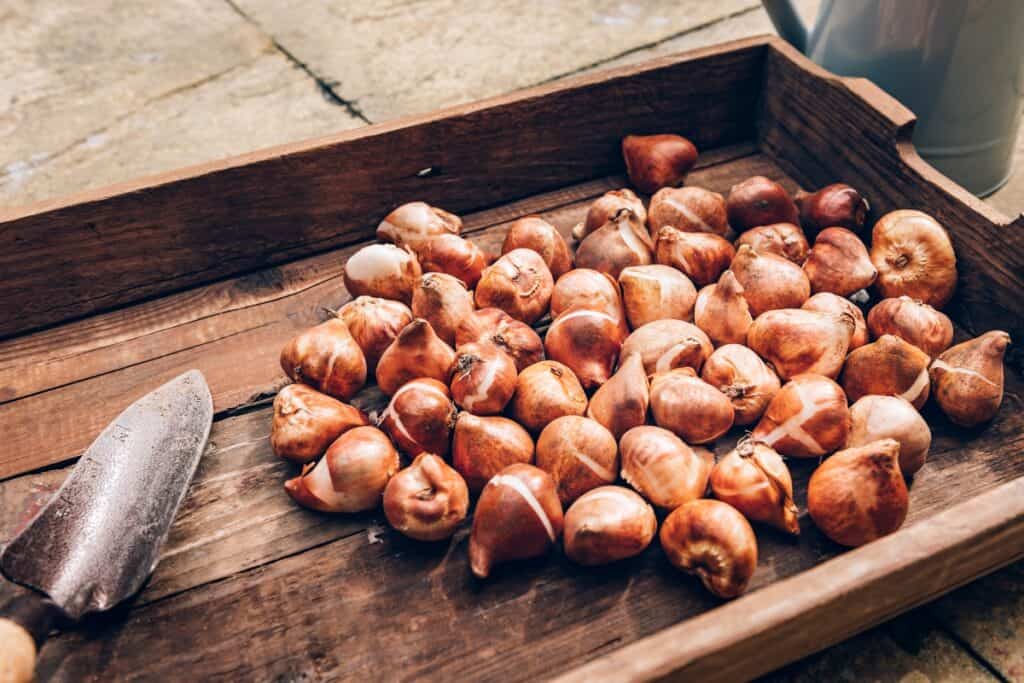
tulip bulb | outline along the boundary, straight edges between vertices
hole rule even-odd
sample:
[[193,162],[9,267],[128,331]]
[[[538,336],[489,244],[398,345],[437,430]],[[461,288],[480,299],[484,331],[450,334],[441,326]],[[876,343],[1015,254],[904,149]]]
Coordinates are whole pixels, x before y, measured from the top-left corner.
[[465,482],[459,474],[435,454],[423,453],[416,457],[410,466],[398,472],[389,480],[383,495],[383,505],[386,518],[391,526],[409,538],[421,541],[439,541],[451,537],[467,516],[469,505],[469,493]]
[[556,280],[573,267],[572,255],[564,239],[554,226],[538,216],[527,216],[517,220],[510,226],[502,247],[502,254],[506,254],[514,249],[521,248],[531,249],[541,256]]
[[692,367],[683,367],[652,376],[650,385],[651,409],[655,422],[660,426],[670,430],[690,444],[706,444],[724,435],[733,425],[735,413],[731,400],[717,389],[699,378]]
[[952,347],[937,357],[932,364],[930,372],[933,391],[938,405],[952,422],[963,427],[972,427],[995,418],[1003,398],[1004,380],[1003,357],[1011,339],[1005,331],[990,331],[980,336]]
[[851,352],[847,358],[840,382],[849,400],[854,402],[866,395],[898,396],[907,400],[920,410],[928,398],[930,386],[928,369],[931,359],[925,352],[893,335],[884,335],[876,341]]
[[626,267],[620,274],[619,281],[627,317],[632,328],[636,329],[648,323],[665,319],[691,320],[697,292],[692,282],[681,272],[669,266],[653,264],[651,265]]
[[810,296],[811,291],[808,279],[803,270],[787,259],[771,254],[759,254],[748,245],[742,245],[729,267],[744,290],[744,295],[749,305],[751,313],[755,318],[766,311],[790,308],[799,308]]
[[729,266],[735,255],[735,249],[730,242],[717,234],[698,232],[685,232],[670,226],[664,226],[656,233],[655,250],[655,259],[658,264],[670,266],[683,272],[697,287],[702,287],[718,280],[721,275]]
[[807,257],[810,247],[806,237],[800,227],[792,223],[775,223],[768,225],[764,225],[752,228],[742,233],[735,243],[736,249],[745,244],[750,246],[757,252],[763,254],[772,254],[785,258],[798,265],[802,265]]
[[630,181],[637,189],[646,194],[651,194],[663,187],[680,185],[697,160],[698,150],[691,141],[681,136],[672,134],[657,134],[655,135],[627,135],[622,141],[622,152]]
[[812,374],[801,374],[784,384],[769,403],[761,419],[752,433],[752,438],[769,446],[787,457],[807,458],[823,456],[844,446],[850,433],[851,419],[845,394],[837,383],[825,376]]
[[748,330],[747,345],[765,360],[771,364],[782,380],[786,380],[803,373],[818,373],[836,379],[843,366],[854,328],[854,320],[845,314],[838,316],[832,314],[800,309],[781,309],[769,311],[757,317]]
[[853,333],[849,345],[849,352],[870,342],[868,328],[863,314],[858,306],[848,299],[829,292],[821,292],[812,296],[800,307],[805,310],[827,313],[842,319],[846,316],[853,320]]
[[452,446],[452,464],[464,478],[471,492],[478,493],[491,478],[503,469],[517,463],[532,463],[534,459],[534,442],[524,428],[512,420],[498,416],[479,417],[463,411],[457,416]]
[[381,356],[376,369],[376,381],[381,390],[389,396],[394,394],[401,386],[414,379],[425,377],[447,383],[455,357],[455,351],[437,335],[428,321],[421,319],[416,319],[401,331],[394,341]]
[[615,367],[622,344],[624,335],[619,321],[604,313],[583,309],[573,309],[557,317],[549,328],[545,340],[546,356],[569,367],[577,377],[585,389],[589,390],[598,387],[610,378]]
[[375,508],[379,505],[387,483],[400,467],[399,455],[386,435],[375,427],[360,426],[343,433],[328,449],[319,461],[305,465],[301,475],[287,481],[283,487],[299,505],[323,512],[358,512]]
[[645,424],[650,400],[648,380],[641,355],[636,353],[624,357],[616,373],[595,392],[587,409],[587,416],[606,427],[616,439],[621,438],[624,433],[634,427]]
[[899,443],[892,439],[884,439],[861,446],[840,451],[824,461],[814,472],[808,484],[808,512],[819,529],[834,542],[848,547],[859,546],[893,532],[902,525],[908,510],[908,491],[899,467]]
[[433,272],[444,273],[460,280],[470,289],[474,289],[479,281],[482,273],[489,263],[489,259],[482,249],[473,242],[456,235],[446,234],[430,238],[418,247],[416,253],[423,272]]
[[467,290],[463,282],[452,276],[442,273],[426,273],[421,279],[413,294],[411,309],[414,316],[428,321],[436,333],[447,345],[455,344],[456,329],[460,322],[475,311],[473,296]]
[[419,200],[401,205],[386,216],[377,227],[377,238],[401,246],[407,246],[416,252],[424,242],[437,235],[458,235],[462,228],[461,218]]
[[637,329],[628,336],[624,342],[620,354],[620,360],[636,352],[642,357],[645,372],[649,375],[664,372],[681,367],[689,367],[699,371],[714,349],[707,335],[696,325],[680,320],[666,319],[652,322]]
[[306,463],[321,456],[332,442],[348,430],[369,424],[366,415],[359,409],[330,397],[302,384],[290,384],[281,389],[274,400],[272,429],[270,439],[273,452],[278,456],[297,463]]
[[701,372],[701,378],[724,394],[731,402],[735,412],[734,421],[735,425],[749,425],[757,421],[764,412],[768,404],[780,388],[780,381],[777,375],[750,349],[739,344],[728,344],[718,348],[710,355]]
[[873,284],[877,276],[877,271],[871,261],[866,247],[857,235],[847,229],[838,227],[830,227],[820,232],[803,265],[803,269],[809,281],[813,292],[829,292],[842,296],[848,296]]
[[763,176],[755,176],[733,186],[730,190],[726,203],[729,223],[733,229],[742,232],[756,227],[778,223],[798,224],[799,220],[797,207],[783,187],[779,184]]
[[620,441],[621,475],[624,480],[655,506],[670,511],[687,502],[702,497],[707,489],[709,476],[714,463],[714,456],[707,448],[691,447],[671,432],[663,428],[650,426],[639,426],[627,431]]
[[457,325],[455,340],[457,347],[476,342],[493,344],[512,358],[518,372],[544,359],[543,341],[534,329],[527,324],[513,318],[498,308],[484,308],[475,311],[465,316]]
[[556,318],[571,309],[587,309],[604,313],[618,320],[623,331],[627,333],[625,311],[617,282],[607,274],[589,268],[576,268],[563,275],[555,284],[551,300],[551,317]]
[[670,226],[684,232],[697,232],[712,233],[723,237],[728,234],[729,228],[725,200],[722,195],[699,187],[690,186],[679,188],[664,187],[652,196],[648,211],[648,224],[650,235],[657,235],[663,227]]
[[660,544],[671,564],[678,569],[697,576],[712,594],[725,599],[737,597],[745,591],[757,567],[757,543],[753,530],[741,513],[731,506],[719,500],[694,500],[674,510],[665,520],[659,533]]
[[547,552],[561,534],[563,526],[563,513],[552,478],[540,468],[522,464],[508,467],[492,478],[481,493],[475,512],[469,546],[470,568],[476,577],[483,579],[489,575],[494,565],[511,561],[537,557]]
[[554,282],[550,271],[540,255],[529,249],[515,249],[500,257],[494,264],[484,270],[475,292],[476,302],[479,308],[493,307],[501,309],[517,320],[532,324],[541,318],[548,310]]
[[390,345],[401,330],[414,319],[410,308],[399,301],[366,296],[360,296],[342,306],[338,312],[338,317],[344,321],[356,342],[362,350],[367,364],[368,372],[372,372],[385,349]]
[[854,188],[843,183],[836,183],[822,188],[814,193],[798,193],[795,200],[799,209],[801,226],[813,235],[829,227],[837,226],[845,228],[859,234],[863,231],[870,208],[868,201]]
[[606,273],[616,280],[623,269],[630,266],[647,265],[653,262],[652,244],[648,233],[636,214],[628,209],[622,209],[606,224],[584,238],[577,248],[576,255],[576,263],[581,268],[588,268]]
[[940,308],[951,299],[957,282],[956,258],[948,233],[936,220],[923,212],[912,210],[897,210],[884,215],[875,225],[872,232],[871,260],[878,272],[876,287],[882,297],[891,298],[905,295],[935,307]]
[[793,487],[791,475],[781,456],[772,447],[746,438],[716,464],[710,476],[710,485],[716,498],[734,507],[751,521],[767,524],[794,535],[799,535],[798,509],[793,499]]
[[351,256],[345,264],[343,276],[345,287],[354,297],[369,296],[397,300],[408,305],[411,301],[413,292],[422,274],[420,264],[411,249],[390,244],[372,244],[360,249]]
[[657,530],[657,520],[651,506],[640,496],[631,490],[618,486],[601,486],[583,494],[566,511],[564,519],[564,547],[566,555],[572,561],[585,566],[603,565],[638,555],[649,546]]
[[721,276],[718,282],[702,288],[698,294],[694,310],[694,321],[699,328],[704,331],[715,345],[734,344],[746,344],[748,331],[753,321],[743,288],[732,272],[727,270]]
[[448,387],[437,379],[419,378],[405,384],[395,392],[380,418],[380,428],[387,433],[402,452],[413,457],[425,452],[445,457],[449,454],[451,436],[457,412],[449,394]]
[[452,371],[451,388],[452,395],[458,407],[478,415],[493,415],[502,412],[514,393],[516,388],[517,376],[515,365],[511,357],[492,344],[474,342],[461,346],[456,353]]
[[949,317],[927,304],[917,301],[906,296],[883,299],[869,311],[867,318],[868,329],[876,338],[888,334],[897,336],[919,348],[933,358],[949,348],[952,343],[954,332],[952,323]]
[[931,443],[931,431],[924,419],[913,405],[904,399],[896,396],[869,395],[859,399],[850,407],[851,427],[846,448],[861,446],[883,439],[895,439],[899,444],[899,463],[901,472],[908,477],[916,473],[924,465]]
[[597,199],[590,207],[584,221],[575,226],[572,231],[573,239],[580,240],[607,223],[622,209],[630,209],[637,217],[640,222],[646,224],[647,220],[647,211],[641,199],[630,189],[625,188],[609,191]]
[[588,402],[586,394],[572,370],[563,364],[555,361],[542,361],[528,367],[519,374],[514,395],[511,404],[512,415],[522,425],[532,432],[539,432],[556,419],[571,415],[583,415],[587,408]]
[[556,486],[562,505],[568,505],[586,492],[599,486],[614,483],[618,476],[619,464],[618,446],[612,433],[596,421],[580,416],[564,416],[554,420],[541,432],[536,445],[536,465],[550,474]]
[[290,340],[281,351],[280,364],[286,375],[294,381],[304,383],[330,396],[343,400],[351,398],[365,384],[367,369],[366,362],[361,349],[342,320],[334,318],[309,329]]

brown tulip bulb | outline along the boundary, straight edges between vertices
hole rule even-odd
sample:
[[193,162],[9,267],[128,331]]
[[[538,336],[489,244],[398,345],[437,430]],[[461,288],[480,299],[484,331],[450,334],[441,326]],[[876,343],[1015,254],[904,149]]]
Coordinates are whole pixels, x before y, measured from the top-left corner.
[[816,526],[835,543],[850,547],[859,546],[896,531],[905,519],[909,506],[908,491],[899,467],[899,443],[892,439],[884,439],[866,445],[847,449],[836,453],[827,459],[814,471],[808,485],[808,511]]
[[528,367],[519,374],[514,395],[511,404],[511,413],[518,422],[532,432],[539,432],[553,421],[563,416],[584,414],[588,404],[587,396],[572,370],[563,364],[555,361],[542,361]]
[[647,223],[651,237],[657,235],[663,227],[670,226],[684,232],[698,232],[711,233],[725,237],[729,232],[729,228],[725,200],[721,194],[698,187],[691,186],[679,188],[664,188],[656,192],[650,200]]
[[510,226],[502,247],[502,255],[515,249],[522,248],[530,249],[540,254],[555,280],[573,268],[572,255],[564,239],[554,226],[538,216],[527,216],[517,220]]
[[848,350],[851,351],[864,345],[870,341],[867,325],[863,314],[858,306],[848,299],[828,292],[821,292],[812,296],[800,307],[805,310],[830,314],[841,318],[847,315],[853,320],[854,327]]
[[641,223],[647,224],[647,212],[642,200],[630,189],[625,188],[609,191],[597,199],[590,207],[584,221],[576,225],[572,231],[573,239],[580,240],[607,223],[624,208],[629,209],[637,216]]
[[464,477],[471,492],[478,493],[493,476],[506,467],[519,463],[532,463],[534,458],[534,443],[528,432],[515,421],[498,416],[479,417],[463,411],[457,416],[452,446],[452,465]]
[[484,271],[475,291],[476,304],[480,308],[493,307],[501,309],[514,318],[531,325],[547,313],[554,283],[551,273],[540,254],[529,249],[514,249],[501,257]]
[[759,254],[748,245],[742,245],[729,267],[742,287],[752,315],[756,317],[767,311],[788,308],[798,308],[810,297],[811,291],[809,280],[803,270],[787,259],[770,254]]
[[745,244],[749,245],[760,254],[773,254],[785,258],[798,265],[802,265],[807,257],[810,247],[806,237],[800,227],[792,223],[776,223],[752,228],[742,233],[735,243],[736,249]]
[[709,339],[716,345],[746,343],[748,330],[753,321],[749,306],[744,295],[744,290],[732,272],[727,270],[722,275],[717,283],[708,285],[699,291],[694,310],[694,320],[697,326],[708,335]]
[[625,311],[617,282],[607,274],[589,268],[576,268],[563,275],[556,283],[552,294],[551,305],[551,317],[556,318],[571,309],[587,309],[604,313],[620,321],[623,332],[627,332]]
[[851,419],[845,394],[837,383],[825,376],[813,374],[804,374],[797,376],[782,386],[770,402],[764,414],[752,433],[752,438],[769,446],[787,457],[809,458],[822,456],[845,446],[850,431]]
[[692,367],[684,367],[654,375],[650,381],[651,411],[655,421],[659,426],[668,429],[690,444],[704,444],[716,440],[727,432],[733,424],[735,412],[730,399],[717,389],[699,378]]
[[691,447],[671,432],[663,428],[651,426],[638,426],[626,432],[620,441],[621,475],[626,482],[654,505],[662,509],[671,510],[687,502],[702,497],[707,489],[709,475],[714,464],[714,456],[707,448]]
[[576,500],[565,513],[563,539],[565,554],[573,562],[586,566],[603,565],[638,555],[649,546],[657,530],[657,520],[651,506],[638,494],[621,486],[601,486],[585,493]]
[[877,272],[869,257],[867,248],[857,235],[845,228],[831,227],[820,232],[803,265],[803,269],[810,283],[812,292],[829,292],[842,296],[848,296],[871,285],[877,277]]
[[646,194],[652,194],[663,187],[680,185],[697,160],[698,150],[690,140],[676,134],[657,134],[655,135],[627,135],[622,141],[622,152],[630,182],[640,191]]
[[931,431],[924,419],[916,409],[905,399],[894,396],[869,395],[859,399],[850,407],[851,419],[851,428],[846,447],[863,446],[882,439],[895,439],[899,444],[899,463],[901,472],[908,477],[920,470],[926,459],[931,443]]
[[348,430],[334,442],[319,461],[305,465],[301,474],[285,483],[284,488],[294,500],[302,506],[323,512],[357,512],[376,508],[380,503],[387,483],[400,467],[399,455],[386,435],[375,427],[363,426]]
[[710,486],[716,498],[731,505],[751,521],[767,524],[794,535],[799,535],[798,509],[793,499],[793,487],[791,475],[781,456],[771,447],[750,439],[744,439],[714,466],[710,478]]
[[867,200],[854,188],[843,183],[836,183],[824,187],[813,193],[798,193],[795,200],[799,209],[801,226],[813,235],[826,228],[834,226],[842,227],[857,233],[863,232],[870,206]]
[[917,301],[906,296],[883,299],[868,312],[867,325],[872,335],[877,338],[887,334],[895,335],[912,344],[934,358],[951,346],[954,332],[950,318],[930,305]]
[[568,505],[584,493],[599,486],[611,484],[617,479],[619,468],[618,445],[612,433],[596,421],[580,416],[563,416],[550,423],[541,433],[536,444],[536,465],[550,474],[556,485],[559,498],[563,505]]
[[768,404],[781,387],[778,377],[755,352],[740,344],[727,344],[716,349],[707,360],[701,373],[701,378],[724,394],[731,402],[735,411],[734,420],[735,425],[748,425],[757,421],[764,412]]
[[640,353],[625,356],[614,375],[597,389],[590,401],[587,411],[587,416],[605,426],[617,440],[631,428],[645,424],[650,400],[648,379]]
[[501,413],[511,399],[516,387],[517,374],[514,362],[510,356],[491,344],[475,342],[461,346],[457,351],[452,369],[451,392],[457,405],[462,409],[478,415],[493,415]]
[[423,272],[436,272],[448,274],[460,280],[471,290],[475,288],[483,271],[489,263],[487,255],[474,242],[455,235],[447,234],[430,238],[418,248],[416,252]]
[[690,367],[699,372],[705,361],[714,349],[708,336],[693,323],[672,319],[666,319],[652,322],[638,328],[627,337],[622,346],[620,360],[634,353],[638,353],[642,358],[645,371],[649,375],[667,371],[681,367]]
[[408,305],[411,301],[413,292],[422,274],[420,264],[411,249],[390,244],[372,244],[360,249],[349,258],[344,267],[343,279],[346,288],[354,297],[369,296],[400,301]]
[[957,283],[956,257],[948,233],[936,220],[923,212],[912,210],[897,210],[884,215],[875,225],[872,232],[871,260],[878,272],[876,288],[882,297],[889,298],[905,295],[939,309],[951,299]]
[[850,316],[799,309],[781,309],[767,312],[757,317],[748,330],[747,345],[772,366],[783,381],[803,373],[817,373],[835,379],[843,366],[854,328],[854,322]]
[[353,428],[369,424],[367,417],[361,410],[330,397],[302,384],[290,384],[281,389],[274,400],[272,429],[270,439],[273,452],[278,456],[302,464],[320,457],[332,442],[345,432]]
[[457,347],[474,342],[493,344],[511,357],[519,371],[542,360],[544,356],[543,341],[532,327],[510,316],[502,310],[495,308],[477,309],[463,318],[457,326],[455,341]]
[[932,358],[918,348],[893,335],[884,335],[876,341],[851,352],[846,360],[840,381],[849,401],[853,402],[867,395],[898,396],[907,400],[920,410],[928,398],[930,387],[928,368]]
[[361,349],[342,320],[334,318],[309,329],[290,340],[281,351],[280,364],[286,375],[294,381],[304,383],[330,396],[346,401],[362,388],[366,380],[367,366]]
[[763,176],[755,176],[733,186],[730,190],[726,203],[729,223],[734,230],[741,232],[760,226],[781,223],[799,224],[797,207],[784,188],[779,184]]
[[381,357],[376,368],[376,380],[381,391],[390,396],[394,394],[401,386],[414,379],[425,377],[447,383],[455,357],[455,351],[435,333],[430,323],[422,319],[416,319],[403,329]]
[[466,483],[457,472],[436,455],[424,452],[415,458],[411,465],[395,474],[389,481],[384,491],[383,500],[384,513],[390,525],[402,534],[415,540],[431,542],[450,538],[468,515],[469,495]]
[[387,406],[380,416],[379,427],[388,434],[402,452],[413,457],[425,452],[445,457],[449,454],[451,437],[457,412],[446,385],[436,379],[418,378],[405,384],[395,392]]
[[746,589],[757,567],[757,544],[754,532],[744,516],[730,505],[717,500],[704,499],[692,501],[674,510],[665,520],[659,533],[660,544],[671,564],[678,569],[698,577],[707,590],[718,597],[728,599],[741,595]]
[[1003,357],[1010,342],[1010,336],[1003,331],[990,331],[980,336],[952,347],[936,358],[930,370],[933,393],[940,408],[953,423],[965,427],[972,427],[995,418],[1002,401],[1004,385]]
[[521,464],[507,467],[491,479],[481,493],[475,512],[469,544],[469,556],[472,573],[479,578],[487,578],[495,565],[511,561],[537,557],[546,553],[563,531],[563,513],[552,478],[541,469],[530,465]]
[[413,295],[411,309],[414,316],[428,321],[436,333],[447,345],[455,344],[456,329],[462,319],[473,313],[475,308],[472,294],[467,290],[463,282],[452,276],[442,273],[428,273],[423,275]]
[[573,309],[558,316],[549,328],[545,340],[546,356],[569,367],[577,377],[585,389],[590,390],[599,386],[610,378],[617,362],[624,337],[620,321],[604,313],[583,309]]
[[735,255],[735,249],[730,242],[717,234],[697,232],[684,232],[667,225],[656,232],[655,259],[658,264],[670,266],[683,272],[696,286],[701,287],[717,281],[723,272],[728,268]]
[[462,221],[455,215],[421,201],[415,201],[401,205],[386,216],[377,227],[377,238],[401,246],[408,246],[416,252],[424,242],[435,236],[442,235],[458,235],[462,228]]
[[696,288],[686,275],[672,267],[658,264],[628,267],[620,273],[619,282],[622,292],[622,298],[630,326],[635,329],[653,321],[665,319],[692,320],[694,306],[697,294]]
[[338,317],[344,321],[353,337],[364,353],[369,373],[374,370],[379,358],[403,328],[414,319],[409,307],[398,301],[366,296],[360,296],[342,306],[337,313]]
[[623,269],[630,266],[645,265],[653,262],[653,245],[645,228],[636,215],[630,209],[623,209],[606,224],[583,239],[577,247],[576,256],[576,264],[581,268],[587,268],[606,273],[616,280]]

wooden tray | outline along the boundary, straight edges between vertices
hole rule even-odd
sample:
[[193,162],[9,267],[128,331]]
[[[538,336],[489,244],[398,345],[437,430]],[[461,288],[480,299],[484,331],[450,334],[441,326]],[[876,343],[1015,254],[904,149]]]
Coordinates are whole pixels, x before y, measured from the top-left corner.
[[[832,78],[775,38],[756,38],[571,80],[463,107],[219,162],[0,215],[0,420],[6,445],[0,457],[0,543],[10,538],[60,484],[72,460],[121,406],[186,368],[199,367],[210,381],[218,413],[212,440],[154,577],[132,606],[50,640],[40,665],[41,679],[103,678],[281,680],[345,677],[527,680],[558,674],[574,680],[680,678],[717,681],[751,677],[831,644],[1024,555],[1024,478],[1021,355],[1010,356],[1006,400],[998,418],[983,430],[961,431],[927,410],[936,434],[929,462],[913,482],[909,521],[897,534],[847,553],[820,536],[802,512],[799,541],[759,528],[760,564],[749,595],[724,605],[668,565],[658,548],[616,566],[584,571],[559,555],[503,569],[486,584],[473,581],[467,568],[465,533],[450,544],[422,545],[387,530],[379,515],[329,517],[295,507],[280,487],[292,470],[269,450],[270,398],[285,381],[277,366],[278,349],[296,332],[323,319],[346,298],[340,275],[345,260],[392,206],[419,198],[463,214],[472,239],[495,251],[509,220],[540,212],[566,233],[602,191],[624,185],[618,142],[627,133],[679,131],[693,138],[703,152],[689,182],[722,191],[753,173],[777,178],[791,190],[846,180],[871,198],[875,216],[895,208],[924,208],[951,229],[962,275],[953,312],[964,334],[999,327],[1024,340],[1024,219],[1011,223],[921,162],[909,142],[913,115],[866,81]],[[797,501],[802,505],[812,464],[795,462]],[[364,408],[380,408],[383,398],[371,387],[358,398]],[[17,590],[3,583],[0,598]]]

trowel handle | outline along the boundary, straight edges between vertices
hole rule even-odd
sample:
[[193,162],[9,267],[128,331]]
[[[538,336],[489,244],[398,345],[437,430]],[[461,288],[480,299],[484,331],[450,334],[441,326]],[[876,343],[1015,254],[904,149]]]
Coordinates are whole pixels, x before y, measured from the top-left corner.
[[15,598],[0,609],[0,643],[4,644],[0,649],[0,683],[29,683],[34,680],[36,657],[47,637],[56,618],[59,614],[59,609],[51,602],[40,594],[30,591]]

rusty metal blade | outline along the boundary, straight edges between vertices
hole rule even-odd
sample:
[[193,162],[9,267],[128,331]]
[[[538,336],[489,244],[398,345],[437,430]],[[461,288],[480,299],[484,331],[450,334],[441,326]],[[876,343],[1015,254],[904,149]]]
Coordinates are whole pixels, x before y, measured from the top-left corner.
[[0,569],[8,579],[46,593],[70,618],[77,619],[89,612],[106,610],[136,593],[157,564],[160,548],[192,478],[210,432],[213,413],[211,394],[201,373],[194,370],[180,376],[133,403],[111,422],[83,455],[62,487],[23,532],[10,542],[0,559]]

